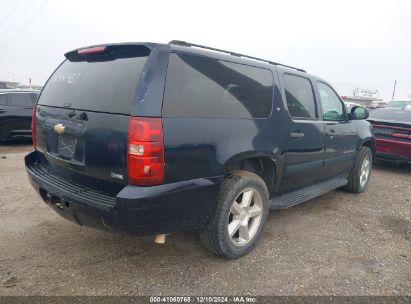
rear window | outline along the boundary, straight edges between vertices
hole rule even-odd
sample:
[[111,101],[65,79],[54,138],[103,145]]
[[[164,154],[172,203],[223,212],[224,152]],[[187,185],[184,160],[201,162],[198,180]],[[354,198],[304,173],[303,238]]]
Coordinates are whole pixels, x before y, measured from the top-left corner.
[[148,56],[140,56],[138,57],[131,57],[111,58],[108,60],[99,60],[79,61],[77,57],[74,61],[66,60],[55,72],[49,80],[40,97],[38,103],[42,105],[61,107],[70,107],[83,110],[98,111],[111,113],[130,114],[132,102],[139,78],[144,65]]
[[226,118],[265,118],[270,116],[272,107],[273,78],[270,70],[234,63],[199,56],[183,54],[171,54],[168,67],[163,108],[163,116],[170,117]]
[[30,93],[13,93],[9,95],[11,96],[10,104],[13,106],[27,107],[31,107],[33,106],[33,102]]

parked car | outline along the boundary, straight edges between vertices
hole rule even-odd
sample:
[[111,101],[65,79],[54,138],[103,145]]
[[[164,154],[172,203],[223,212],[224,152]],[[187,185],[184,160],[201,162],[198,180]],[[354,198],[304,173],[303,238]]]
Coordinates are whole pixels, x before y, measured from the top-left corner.
[[402,101],[398,100],[397,101],[393,101],[389,102],[386,106],[386,108],[404,109],[406,108],[411,109],[411,101],[403,100]]
[[[373,125],[373,131],[376,142],[376,156],[378,159],[391,161],[399,163],[404,162],[411,163],[411,101],[409,106],[402,107],[390,106],[386,108],[377,109],[371,112],[369,120]],[[399,103],[395,102],[395,106]]]
[[374,151],[374,143],[366,109],[357,106],[348,113],[341,99],[327,82],[300,69],[257,58],[184,42],[173,41],[168,44],[141,43],[113,44],[88,47],[65,53],[66,59],[51,76],[41,93],[34,114],[33,134],[35,151],[25,157],[26,167],[31,183],[45,202],[60,215],[78,224],[104,228],[131,234],[156,234],[160,242],[165,234],[181,230],[199,229],[201,239],[207,248],[219,256],[237,258],[249,252],[260,237],[270,209],[287,208],[342,186],[349,191],[359,193],[367,189]]
[[28,90],[0,89],[0,142],[5,142],[9,140],[30,139],[32,134],[31,129],[31,122],[33,106],[35,103],[38,96],[39,92]]

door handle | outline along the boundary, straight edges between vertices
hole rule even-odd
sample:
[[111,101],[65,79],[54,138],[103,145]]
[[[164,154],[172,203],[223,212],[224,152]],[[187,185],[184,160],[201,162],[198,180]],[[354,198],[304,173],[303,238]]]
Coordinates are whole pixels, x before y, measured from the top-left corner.
[[336,133],[334,129],[331,129],[327,131],[326,134],[329,138],[329,140],[334,140]]
[[0,113],[5,113],[5,110],[1,109],[0,108]]
[[293,138],[301,138],[305,136],[305,134],[300,132],[292,132],[291,134],[290,132],[290,137]]

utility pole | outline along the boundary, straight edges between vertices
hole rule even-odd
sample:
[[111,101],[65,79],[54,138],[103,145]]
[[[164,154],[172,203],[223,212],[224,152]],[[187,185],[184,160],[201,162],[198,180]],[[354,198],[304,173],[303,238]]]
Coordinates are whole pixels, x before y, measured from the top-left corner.
[[396,85],[396,80],[395,80],[393,89],[392,100],[394,100]]

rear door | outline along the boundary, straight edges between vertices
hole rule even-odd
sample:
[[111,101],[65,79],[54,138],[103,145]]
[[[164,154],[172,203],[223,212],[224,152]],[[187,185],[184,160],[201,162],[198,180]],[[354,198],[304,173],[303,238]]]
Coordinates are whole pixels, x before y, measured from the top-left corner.
[[289,128],[284,132],[288,132],[288,137],[287,146],[283,156],[284,162],[284,173],[280,188],[280,193],[285,193],[314,184],[319,180],[323,165],[324,137],[324,127],[323,123],[319,118],[319,110],[316,102],[312,80],[303,73],[294,74],[288,73],[283,73],[282,78],[283,94],[289,113]]
[[321,106],[322,117],[324,122],[326,135],[324,145],[325,145],[324,158],[324,169],[321,176],[321,179],[325,179],[343,174],[347,174],[351,169],[354,163],[357,152],[358,139],[356,127],[354,120],[349,120],[344,104],[330,85],[322,81],[317,81],[316,85],[318,89],[318,93]]
[[[133,45],[131,46],[114,46],[87,50],[82,54],[76,51],[66,54],[67,59],[60,66],[49,79],[39,98],[36,110],[36,140],[37,148],[44,156],[44,164],[60,175],[76,180],[105,192],[112,188],[106,187],[107,183],[121,185],[127,183],[127,149],[129,116],[142,70],[146,62],[150,50],[146,47]],[[113,192],[118,190],[115,186]]]

